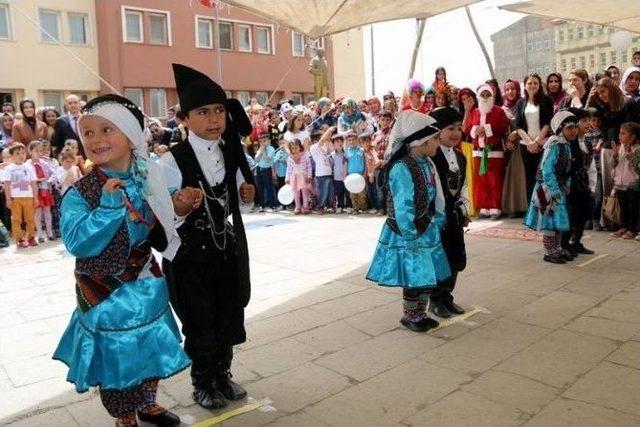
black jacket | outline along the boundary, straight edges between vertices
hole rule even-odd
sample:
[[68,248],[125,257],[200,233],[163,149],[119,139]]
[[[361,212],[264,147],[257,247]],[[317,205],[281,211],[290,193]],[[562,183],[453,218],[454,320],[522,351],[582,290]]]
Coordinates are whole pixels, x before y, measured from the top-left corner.
[[56,148],[59,153],[64,147],[65,141],[69,139],[77,141],[79,145],[80,152],[83,153],[82,146],[79,135],[74,131],[70,121],[72,117],[68,115],[64,115],[56,120],[54,130],[54,134],[52,142],[52,146]]
[[[546,125],[549,125],[553,116],[553,101],[547,96],[543,96],[540,101],[540,130]],[[518,129],[522,129],[527,133],[528,128],[525,116],[525,110],[527,103],[526,98],[521,98],[516,105],[516,112],[515,116],[516,120],[516,125]]]

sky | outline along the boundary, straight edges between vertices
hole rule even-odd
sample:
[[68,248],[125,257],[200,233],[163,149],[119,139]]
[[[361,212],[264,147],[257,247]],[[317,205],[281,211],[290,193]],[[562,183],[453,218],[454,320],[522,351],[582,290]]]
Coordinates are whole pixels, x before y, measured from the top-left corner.
[[[428,87],[434,79],[435,69],[441,65],[446,68],[448,81],[458,87],[470,87],[475,88],[491,76],[484,57],[471,28],[464,9],[459,9],[427,19],[420,50],[417,61],[414,76]],[[375,73],[375,94],[379,96],[388,90],[393,90],[395,94],[400,94],[408,78],[411,57],[416,37],[417,27],[415,19],[405,19],[373,25]],[[514,23],[525,15],[502,10],[496,6],[515,2],[513,0],[485,0],[470,7],[476,26],[493,62],[493,46],[490,38],[492,34]],[[369,26],[363,27],[366,86],[368,96],[372,94],[371,85],[371,42]]]

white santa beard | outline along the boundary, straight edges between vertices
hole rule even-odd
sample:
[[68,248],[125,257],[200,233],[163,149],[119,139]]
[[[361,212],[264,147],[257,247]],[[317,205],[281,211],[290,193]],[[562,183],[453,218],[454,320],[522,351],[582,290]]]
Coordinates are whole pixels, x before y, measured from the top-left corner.
[[485,99],[479,99],[478,102],[478,107],[479,111],[483,114],[488,114],[492,109],[494,105],[493,99],[489,98],[485,100]]

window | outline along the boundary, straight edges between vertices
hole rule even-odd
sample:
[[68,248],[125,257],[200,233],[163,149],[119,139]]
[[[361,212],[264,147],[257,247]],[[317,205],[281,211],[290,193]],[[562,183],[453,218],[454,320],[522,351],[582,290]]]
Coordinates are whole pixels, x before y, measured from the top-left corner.
[[624,64],[626,64],[628,60],[628,56],[627,51],[623,51],[621,55],[621,62]]
[[593,70],[594,70],[596,66],[595,59],[595,55],[593,54],[591,54],[589,58],[590,58],[589,63],[590,61],[590,69]]
[[536,40],[536,51],[538,51],[542,50],[542,41],[538,40],[537,42]]
[[562,71],[567,71],[567,62],[566,58],[563,58],[561,61],[561,67]]
[[587,37],[593,37],[594,33],[594,30],[593,25],[588,25],[587,28]]
[[54,42],[59,40],[59,14],[57,11],[45,10],[39,10],[39,23],[42,28],[40,30],[40,42]]
[[46,91],[43,94],[43,102],[44,106],[50,106],[54,107],[59,111],[63,111],[62,106],[62,92]]
[[606,52],[601,52],[600,55],[600,67],[604,68],[605,66],[606,68]]
[[256,91],[255,96],[259,104],[264,106],[267,103],[268,99],[268,93],[266,92],[257,92]]
[[89,19],[87,14],[75,13],[68,13],[69,35],[69,40],[70,44],[85,45],[89,44],[89,38],[88,33],[89,25],[88,19]]
[[586,68],[586,60],[585,56],[580,56],[580,68]]
[[313,94],[306,94],[305,96],[306,104],[310,104],[309,103],[316,100],[315,95]]
[[213,48],[212,37],[212,23],[210,20],[202,19],[197,19],[197,43],[196,47],[203,48]]
[[226,49],[230,50],[233,49],[232,24],[227,22],[220,22],[218,25],[218,42],[221,49]]
[[239,51],[248,52],[252,51],[251,34],[251,27],[247,25],[237,25],[236,32],[237,30],[237,42]]
[[577,38],[580,39],[584,38],[584,28],[582,26],[578,26],[577,29]]
[[125,12],[125,42],[133,42],[142,43],[143,41],[142,12],[127,10]]
[[569,28],[568,31],[568,38],[569,40],[573,40],[574,38],[574,30],[573,28]]
[[616,64],[617,62],[617,52],[615,51],[611,51],[611,64]]
[[605,33],[605,28],[601,26],[599,28],[599,34],[602,35]]
[[545,50],[549,50],[551,47],[551,40],[548,39],[544,41],[544,48]]
[[124,97],[130,100],[135,104],[141,108],[139,109],[143,109],[143,93],[142,89],[138,88],[125,88],[124,91]]
[[168,16],[165,14],[158,14],[154,13],[149,15],[150,23],[150,43],[154,44],[165,45],[169,44],[168,41]]
[[265,27],[256,27],[257,37],[257,49],[258,53],[263,53],[268,54],[272,53],[271,44],[271,28]]
[[9,12],[9,4],[0,4],[0,39],[10,39],[11,37],[10,17]]
[[300,33],[294,32],[292,32],[292,52],[293,56],[305,56],[305,48],[304,35]]
[[527,51],[532,52],[534,48],[534,43],[532,42],[528,42],[527,45]]
[[559,30],[558,33],[558,38],[559,42],[564,42],[564,32],[563,30]]
[[290,98],[293,102],[294,106],[297,105],[301,105],[303,101],[303,97],[302,94],[298,93],[292,93]]
[[238,99],[243,107],[246,107],[250,102],[250,93],[246,91],[237,91],[236,94],[236,99]]
[[576,65],[576,59],[575,57],[571,57],[570,60],[571,65],[571,69],[574,70],[577,68]]
[[156,117],[165,117],[167,108],[166,93],[165,89],[150,89],[151,107],[151,116]]

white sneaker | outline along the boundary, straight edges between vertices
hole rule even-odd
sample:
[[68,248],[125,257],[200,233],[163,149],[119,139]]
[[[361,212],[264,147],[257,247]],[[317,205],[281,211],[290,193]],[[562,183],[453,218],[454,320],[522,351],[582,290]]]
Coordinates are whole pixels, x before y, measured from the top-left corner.
[[353,212],[352,208],[345,208],[345,212],[348,214],[354,213]]
[[378,210],[376,209],[370,209],[368,212],[369,214],[374,215],[378,213]]

